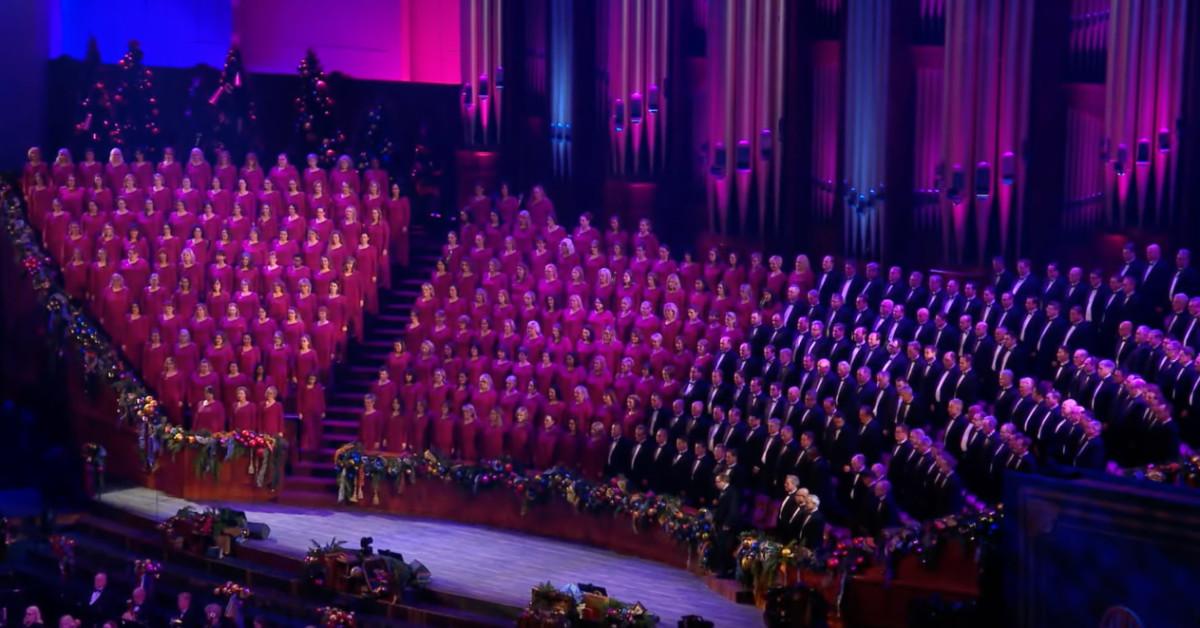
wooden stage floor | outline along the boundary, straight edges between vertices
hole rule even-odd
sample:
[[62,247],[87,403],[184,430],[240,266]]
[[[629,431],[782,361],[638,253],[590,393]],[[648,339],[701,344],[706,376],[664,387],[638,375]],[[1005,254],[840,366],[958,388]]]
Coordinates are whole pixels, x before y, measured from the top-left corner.
[[[662,626],[674,626],[681,615],[700,615],[722,627],[762,626],[762,612],[750,605],[738,605],[708,588],[702,578],[685,570],[600,549],[533,536],[451,522],[335,509],[324,510],[262,503],[212,504],[193,505],[227,505],[245,511],[249,520],[269,524],[272,533],[267,541],[248,541],[256,547],[299,558],[314,540],[324,543],[335,537],[346,540],[349,547],[357,547],[360,537],[373,536],[375,548],[401,552],[407,560],[421,560],[432,572],[431,589],[519,608],[527,605],[531,587],[548,580],[557,585],[586,581],[607,588],[610,595],[630,603],[640,601],[663,620]],[[110,491],[100,498],[105,504],[161,522],[190,502],[143,487]]]

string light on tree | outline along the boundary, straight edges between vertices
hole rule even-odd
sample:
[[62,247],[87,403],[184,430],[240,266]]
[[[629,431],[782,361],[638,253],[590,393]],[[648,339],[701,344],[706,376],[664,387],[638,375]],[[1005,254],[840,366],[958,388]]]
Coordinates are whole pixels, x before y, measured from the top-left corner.
[[136,40],[131,40],[126,52],[118,63],[118,80],[116,89],[112,99],[116,110],[121,132],[125,142],[141,147],[157,144],[160,131],[158,124],[159,109],[157,99],[154,94],[153,71],[144,64],[144,54]]
[[326,76],[315,53],[310,49],[297,67],[301,78],[302,88],[301,94],[294,100],[297,111],[296,129],[302,146],[306,152],[315,152],[319,157],[321,164],[327,167],[332,166],[338,155],[342,154],[347,137],[336,125],[333,114],[334,99],[332,98]]
[[117,145],[123,145],[122,128],[115,120],[115,112],[108,85],[100,74],[100,54],[96,40],[92,38],[89,43],[84,63],[84,73],[85,94],[80,103],[80,120],[75,126],[76,135],[87,145],[106,143]]
[[377,105],[368,111],[365,129],[361,144],[362,148],[358,156],[358,165],[360,169],[368,169],[372,159],[377,159],[386,170],[391,162],[395,151],[395,147],[386,124],[382,105]]
[[217,88],[209,98],[207,103],[216,110],[214,134],[217,140],[226,147],[237,144],[245,138],[257,136],[254,130],[257,123],[256,107],[245,78],[246,73],[240,49],[235,46],[228,50]]

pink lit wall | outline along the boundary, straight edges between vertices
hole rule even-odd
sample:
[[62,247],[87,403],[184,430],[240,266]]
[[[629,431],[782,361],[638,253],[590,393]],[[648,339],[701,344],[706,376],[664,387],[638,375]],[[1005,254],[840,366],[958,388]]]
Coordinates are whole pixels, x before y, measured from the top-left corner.
[[460,25],[459,3],[452,0],[342,0],[332,4],[325,0],[233,0],[233,41],[241,45],[246,64],[252,72],[291,74],[309,47],[316,51],[326,71],[337,71],[358,79],[459,84]]

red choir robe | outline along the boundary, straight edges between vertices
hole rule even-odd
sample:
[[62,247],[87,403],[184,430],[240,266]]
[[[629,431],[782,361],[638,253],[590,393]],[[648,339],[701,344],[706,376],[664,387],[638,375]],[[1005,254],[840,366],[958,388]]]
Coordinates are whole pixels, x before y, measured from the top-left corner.
[[471,463],[478,461],[479,457],[479,443],[480,423],[476,420],[462,422],[459,427],[458,449],[459,453],[458,458],[464,462]]
[[431,420],[431,416],[427,413],[423,414],[418,414],[414,412],[410,420],[411,424],[411,433],[409,439],[410,448],[414,451],[420,453],[425,451],[429,445],[429,433]]
[[584,476],[593,480],[602,478],[610,442],[606,435],[590,436],[586,441],[583,448],[581,465]]
[[380,449],[385,435],[385,426],[386,416],[379,409],[369,411],[365,411],[361,414],[360,423],[360,433],[359,438],[363,445],[363,447],[369,451],[376,451]]
[[240,387],[246,387],[248,391],[252,391],[252,383],[250,377],[247,372],[240,371],[236,376],[225,375],[221,385],[221,398],[227,409],[231,409],[235,407],[236,401],[236,390]]
[[489,425],[483,429],[481,440],[480,453],[483,460],[493,460],[502,458],[505,454],[505,439],[507,431],[503,423],[496,425]]
[[542,469],[547,469],[553,466],[557,460],[558,455],[559,437],[560,433],[557,427],[552,427],[548,429],[543,429],[538,431],[534,454],[533,464],[535,468]]
[[296,356],[296,360],[295,377],[298,382],[305,382],[308,375],[313,374],[319,375],[319,362],[317,352],[311,348],[306,351],[299,351]]
[[198,372],[192,374],[187,391],[187,404],[193,408],[199,405],[204,399],[203,389],[211,386],[216,390],[220,390],[220,379],[216,372],[211,371],[203,375]]
[[284,433],[284,418],[283,404],[277,400],[269,403],[265,402],[260,404],[258,414],[258,432],[266,434],[275,435]]
[[386,450],[393,453],[402,453],[408,446],[408,441],[410,437],[411,430],[410,422],[405,412],[402,410],[398,412],[392,412],[388,417],[386,429]]
[[220,401],[215,400],[211,401],[202,401],[196,408],[194,412],[193,425],[192,430],[197,431],[219,432],[225,430],[225,411],[224,406]]
[[325,388],[318,382],[311,387],[304,385],[298,391],[298,397],[297,406],[301,422],[302,436],[301,443],[303,451],[314,451],[320,447],[322,434],[322,424],[325,411]]
[[169,419],[176,425],[183,425],[183,405],[185,401],[186,387],[186,381],[182,371],[177,369],[174,373],[163,372],[159,379],[157,388],[159,399]]
[[164,360],[169,355],[167,345],[161,342],[157,344],[146,343],[143,349],[142,356],[140,361],[140,365],[143,381],[148,382],[159,382],[162,373]]
[[235,403],[233,413],[231,424],[231,430],[236,431],[256,431],[259,427],[257,415],[257,405],[250,400],[240,404]]
[[524,465],[530,464],[531,460],[531,446],[532,428],[528,421],[514,423],[511,429],[509,440],[509,454],[515,462]]
[[457,419],[453,414],[447,415],[440,415],[432,421],[431,431],[432,448],[441,455],[446,456],[454,456],[455,438],[457,429]]

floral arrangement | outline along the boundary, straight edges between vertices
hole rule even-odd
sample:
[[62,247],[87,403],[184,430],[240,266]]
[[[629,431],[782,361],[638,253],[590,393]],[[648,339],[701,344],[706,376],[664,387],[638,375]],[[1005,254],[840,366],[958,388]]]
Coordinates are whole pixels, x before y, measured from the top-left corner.
[[145,578],[159,579],[162,569],[161,563],[148,559],[136,559],[133,564],[135,577],[139,581]]
[[317,611],[320,617],[320,623],[325,628],[355,628],[356,624],[355,612],[330,606],[318,608]]
[[424,478],[444,481],[474,492],[495,487],[506,487],[521,498],[522,513],[526,512],[529,505],[556,496],[584,511],[627,515],[635,533],[648,526],[659,526],[676,541],[699,549],[710,541],[713,529],[710,513],[703,509],[696,512],[685,511],[678,497],[658,495],[653,492],[631,492],[623,479],[616,478],[607,482],[595,483],[579,477],[572,471],[559,467],[531,473],[508,460],[487,460],[477,464],[451,463],[431,452],[385,455],[367,454],[356,441],[342,446],[334,453],[334,465],[337,470],[339,503],[358,503],[366,501],[364,490],[369,484],[373,492],[371,503],[378,506],[380,488],[385,480],[390,481],[398,494],[403,491],[403,486]]
[[1130,468],[1121,468],[1112,463],[1107,469],[1108,473],[1124,477],[1195,488],[1200,488],[1200,455],[1185,446],[1181,446],[1183,456],[1179,461],[1157,464],[1149,464],[1142,467]]
[[323,545],[314,540],[311,541],[312,545],[307,551],[304,560],[305,564],[314,564],[323,563],[327,557],[345,553],[346,552],[345,545],[346,541],[335,538],[331,539],[329,543]]
[[212,595],[222,598],[236,598],[240,600],[246,600],[254,596],[250,588],[228,580],[226,583],[215,588]]
[[521,614],[521,624],[540,625],[577,625],[583,622],[620,628],[648,628],[659,625],[659,618],[651,613],[640,602],[629,604],[596,592],[585,592],[575,585],[569,585],[560,589],[548,581],[534,587],[531,592],[531,601]]
[[899,559],[910,555],[918,557],[922,564],[931,565],[940,546],[956,538],[974,544],[996,543],[1004,513],[1003,506],[992,508],[969,507],[961,514],[945,516],[925,523],[885,530],[880,538],[858,537],[838,541],[814,551],[794,543],[783,544],[766,537],[760,532],[743,533],[736,555],[739,577],[746,584],[761,592],[774,585],[782,569],[793,568],[844,577],[852,575],[872,565],[883,564],[891,569]]
[[211,476],[215,481],[221,464],[245,456],[249,457],[248,473],[255,478],[256,486],[277,490],[283,476],[283,468],[287,458],[288,442],[280,436],[260,433],[247,430],[211,433],[206,431],[194,432],[165,422],[152,427],[151,438],[162,444],[162,449],[173,457],[186,449],[196,450],[194,469],[197,477]]
[[169,536],[178,537],[188,535],[211,537],[216,533],[217,519],[217,511],[213,509],[208,509],[200,511],[190,507],[183,507],[175,514],[159,524],[158,528]]
[[62,535],[52,535],[49,539],[52,554],[58,561],[58,565],[60,573],[64,577],[69,575],[73,570],[75,562],[75,550],[78,542],[73,538]]

